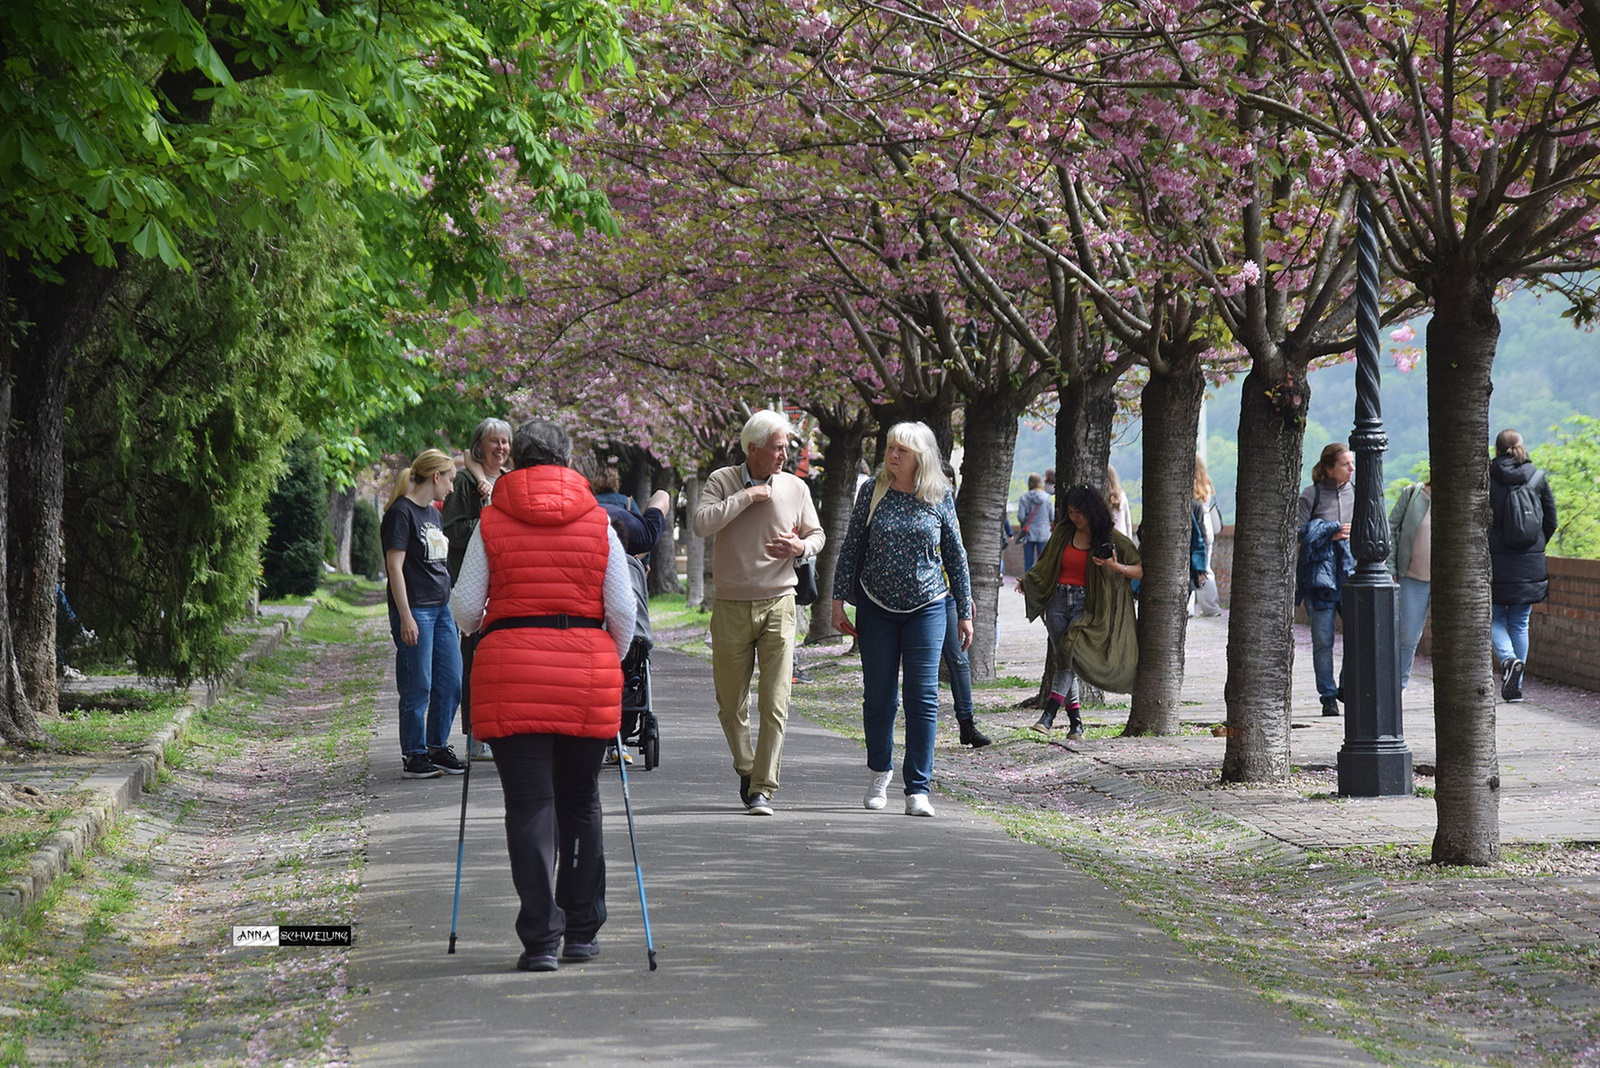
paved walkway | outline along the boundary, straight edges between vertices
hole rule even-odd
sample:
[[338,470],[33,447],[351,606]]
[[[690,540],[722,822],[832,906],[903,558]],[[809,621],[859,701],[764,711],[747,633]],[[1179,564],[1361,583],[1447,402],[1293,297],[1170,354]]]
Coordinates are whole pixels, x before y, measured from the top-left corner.
[[1098,882],[945,796],[933,821],[862,809],[863,761],[859,745],[794,716],[786,742],[786,777],[772,819],[744,815],[713,708],[705,665],[669,652],[656,657],[656,695],[663,726],[662,767],[629,777],[660,969],[648,972],[619,784],[605,777],[610,912],[600,961],[540,976],[515,972],[514,897],[505,856],[498,782],[489,763],[477,765],[470,787],[458,952],[446,955],[461,779],[400,780],[391,722],[385,717],[373,741],[368,857],[350,973],[351,988],[367,990],[341,1035],[359,1066],[444,1064],[469,1052],[474,1065],[686,1063],[699,1066],[779,1064],[896,1065],[1320,1065],[1377,1063],[1355,1045],[1305,1029],[1285,1008],[1269,1005],[1227,971],[1199,962]]

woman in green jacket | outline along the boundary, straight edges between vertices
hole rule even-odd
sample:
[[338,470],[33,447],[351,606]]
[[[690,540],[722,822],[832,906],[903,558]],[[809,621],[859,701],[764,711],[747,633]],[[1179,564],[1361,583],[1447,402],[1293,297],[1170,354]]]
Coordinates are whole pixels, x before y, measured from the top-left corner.
[[1144,576],[1138,549],[1129,538],[1114,530],[1110,510],[1101,494],[1090,486],[1074,485],[1064,493],[1064,520],[1058,524],[1037,563],[1019,580],[1030,622],[1043,614],[1056,657],[1049,698],[1034,729],[1043,733],[1053,729],[1056,713],[1065,707],[1069,718],[1069,741],[1083,738],[1077,678],[1112,692],[1131,692],[1138,659],[1136,621],[1131,582]]

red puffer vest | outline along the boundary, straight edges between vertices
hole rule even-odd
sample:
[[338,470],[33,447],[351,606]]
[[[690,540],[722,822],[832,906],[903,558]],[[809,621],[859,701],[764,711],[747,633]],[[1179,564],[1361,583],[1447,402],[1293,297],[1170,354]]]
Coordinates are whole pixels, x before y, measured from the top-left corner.
[[[500,618],[559,615],[604,619],[603,586],[608,556],[607,515],[595,500],[584,477],[565,467],[543,465],[511,471],[497,480],[492,504],[483,510],[479,528],[489,567],[489,594],[484,627]],[[541,733],[593,738],[613,738],[620,726],[622,673],[613,638],[605,629],[527,627],[497,630],[484,636],[476,650],[471,679],[473,735],[483,739]]]

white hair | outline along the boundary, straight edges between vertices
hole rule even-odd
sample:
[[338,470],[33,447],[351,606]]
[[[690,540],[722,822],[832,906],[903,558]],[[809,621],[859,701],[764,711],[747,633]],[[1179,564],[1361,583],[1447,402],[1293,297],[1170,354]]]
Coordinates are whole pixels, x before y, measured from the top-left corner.
[[755,446],[765,445],[775,435],[781,433],[787,438],[793,436],[794,431],[787,417],[781,413],[770,409],[763,409],[755,412],[744,424],[740,437],[741,448],[747,453]]
[[[951,491],[951,486],[943,471],[942,457],[935,434],[924,422],[902,422],[891,427],[885,438],[885,446],[899,445],[911,451],[917,458],[916,483],[913,496],[927,504],[937,506]],[[884,466],[880,468],[876,480],[887,485],[893,478]]]

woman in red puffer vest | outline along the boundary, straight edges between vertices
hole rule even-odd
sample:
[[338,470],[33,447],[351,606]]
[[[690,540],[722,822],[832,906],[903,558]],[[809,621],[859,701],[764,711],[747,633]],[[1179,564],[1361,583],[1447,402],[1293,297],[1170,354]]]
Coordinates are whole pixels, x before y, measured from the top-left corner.
[[555,971],[559,960],[578,963],[598,956],[597,932],[605,920],[603,848],[598,778],[604,751],[620,727],[622,673],[620,661],[633,636],[634,602],[624,551],[584,477],[569,468],[571,438],[555,423],[535,419],[518,426],[512,445],[513,470],[501,477],[467,549],[450,605],[463,634],[483,628],[472,667],[473,733],[490,744],[504,791],[507,839],[513,878],[521,903],[515,929],[524,947],[517,968],[527,971]]

